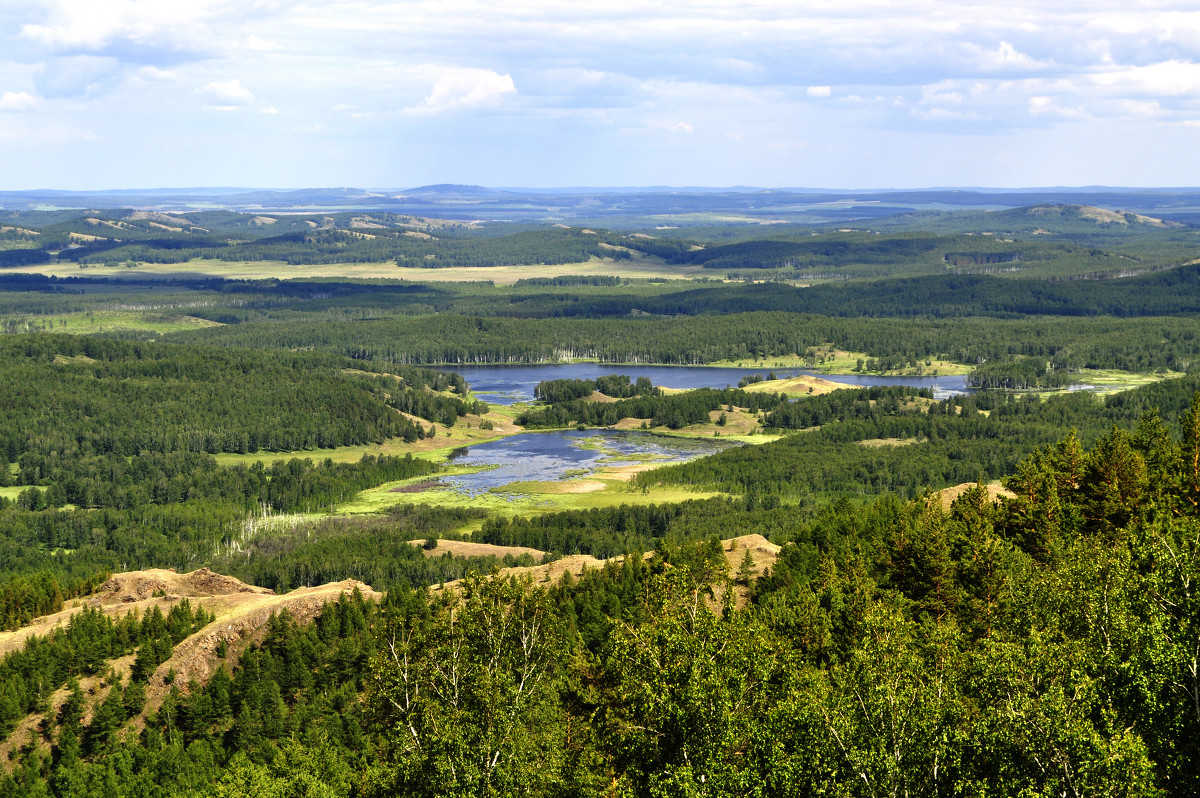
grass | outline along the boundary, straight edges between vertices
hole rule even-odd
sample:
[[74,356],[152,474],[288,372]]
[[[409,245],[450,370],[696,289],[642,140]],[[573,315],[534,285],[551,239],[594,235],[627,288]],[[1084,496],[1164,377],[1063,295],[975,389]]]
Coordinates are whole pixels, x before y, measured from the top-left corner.
[[[857,370],[859,361],[865,362],[873,356],[860,352],[849,352],[829,347],[815,349],[817,357],[815,361],[797,354],[781,355],[757,359],[740,359],[716,361],[705,365],[720,367],[754,369],[791,369],[802,368],[825,374],[848,374],[863,373]],[[882,372],[870,372],[875,375],[902,376],[944,376],[965,375],[972,371],[972,366],[941,360],[929,359],[916,366]],[[821,355],[826,359],[820,363]]]
[[[392,438],[382,442],[323,449],[282,452],[232,453],[221,453],[213,455],[219,465],[251,465],[256,462],[269,464],[294,458],[309,458],[315,461],[327,459],[342,463],[359,461],[365,454],[397,456],[408,454],[443,463],[454,449],[464,446],[498,439],[522,431],[511,422],[510,410],[497,406],[484,416],[469,415],[449,429],[438,425],[435,437],[408,443],[401,438]],[[480,429],[480,422],[485,419],[492,421],[494,430]],[[428,427],[429,421],[417,420],[423,426]]]
[[82,335],[120,331],[124,330],[162,334],[187,331],[206,327],[219,326],[219,323],[182,314],[175,314],[152,311],[85,311],[44,317],[47,332],[64,333]]
[[805,375],[796,377],[776,380],[766,380],[748,385],[743,389],[752,393],[784,393],[792,397],[798,397],[812,395],[820,395],[843,389],[855,387]]
[[302,279],[336,277],[351,278],[390,278],[420,281],[457,282],[492,281],[498,285],[508,285],[525,278],[586,275],[664,279],[686,279],[706,272],[700,266],[671,266],[654,257],[639,255],[630,260],[616,261],[609,259],[592,258],[587,261],[568,264],[430,268],[397,266],[392,262],[291,265],[281,261],[230,261],[203,259],[174,263],[147,263],[132,267],[107,268],[93,265],[84,267],[73,263],[60,263],[16,268],[11,271],[32,272],[62,277],[77,276],[113,277],[154,275],[159,276],[203,275],[231,279]]
[[[31,486],[14,486],[0,487],[0,497],[11,501],[16,499],[19,495]],[[38,486],[33,486],[41,491],[43,491],[47,488]]]
[[[1124,391],[1156,383],[1165,380],[1186,376],[1181,372],[1136,373],[1110,369],[1083,369],[1078,372],[1077,384],[1092,386],[1092,392],[1101,396]],[[1045,397],[1070,392],[1065,389],[1029,392]]]
[[[426,504],[436,506],[477,508],[502,517],[527,516],[566,510],[579,510],[615,506],[623,504],[640,505],[683,501],[720,495],[713,492],[695,492],[674,486],[664,487],[658,486],[645,490],[631,488],[627,480],[635,471],[632,467],[602,469],[584,478],[557,482],[535,482],[513,483],[494,490],[472,496],[447,488],[437,488],[418,493],[394,493],[393,488],[419,481],[415,480],[386,484],[363,492],[353,501],[339,508],[339,514],[377,513],[397,504]],[[444,476],[452,476],[455,471],[451,470]]]

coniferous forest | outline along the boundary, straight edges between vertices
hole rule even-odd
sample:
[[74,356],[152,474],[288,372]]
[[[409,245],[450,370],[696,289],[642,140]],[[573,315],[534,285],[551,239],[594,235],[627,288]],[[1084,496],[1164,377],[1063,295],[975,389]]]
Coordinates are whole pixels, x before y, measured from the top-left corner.
[[[234,212],[6,211],[0,265],[0,795],[56,797],[277,796],[1191,796],[1200,791],[1200,330],[1194,303],[1200,233],[1180,220],[1141,228],[1066,208],[872,217],[861,230],[814,226],[693,225],[666,230],[611,218],[587,227],[530,223],[488,226],[373,212],[280,215],[268,224]],[[460,448],[530,430],[612,428],[725,442],[717,453],[677,463],[641,462],[618,480],[521,496],[529,485],[456,494]],[[115,575],[159,569],[231,576],[266,598],[346,582],[327,604],[266,612],[237,636],[212,637],[233,616],[209,595],[146,595],[158,604],[123,608],[97,600]],[[623,364],[742,365],[883,377],[952,371],[968,382],[955,396],[899,385],[800,388],[757,374],[737,386],[677,390],[620,372]],[[514,407],[475,393],[455,367],[600,361],[603,377],[546,380]],[[538,267],[515,282],[405,280],[415,262],[445,268]],[[289,277],[289,265],[386,263],[394,278]],[[264,280],[205,273],[205,264],[271,260],[279,274]],[[591,259],[612,274],[561,276],[557,266]],[[688,280],[639,277],[626,269],[650,263]]]

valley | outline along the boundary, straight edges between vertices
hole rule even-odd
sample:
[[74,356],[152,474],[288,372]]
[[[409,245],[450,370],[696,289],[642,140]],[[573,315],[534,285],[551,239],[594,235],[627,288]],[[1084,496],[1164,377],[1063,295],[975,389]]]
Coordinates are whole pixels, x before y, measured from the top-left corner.
[[1200,445],[1199,233],[1148,193],[1127,213],[1070,200],[948,209],[938,191],[875,205],[694,196],[677,208],[654,196],[612,198],[604,215],[483,222],[478,209],[518,201],[489,193],[470,219],[448,214],[462,187],[428,193],[418,214],[383,208],[200,210],[177,207],[0,210],[0,608],[0,791],[6,794],[182,796],[256,794],[385,795],[744,794],[854,794],[851,777],[901,791],[982,793],[999,779],[1024,795],[1062,791],[1063,777],[1034,763],[1052,758],[1079,775],[1080,793],[1190,794],[1197,770],[1183,741],[1200,727],[1186,663],[1199,618],[1188,589],[1197,562],[1195,453]]

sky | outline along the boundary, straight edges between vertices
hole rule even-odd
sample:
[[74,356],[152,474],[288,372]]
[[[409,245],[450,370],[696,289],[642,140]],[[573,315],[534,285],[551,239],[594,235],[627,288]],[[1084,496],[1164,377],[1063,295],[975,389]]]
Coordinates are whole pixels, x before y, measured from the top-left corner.
[[83,190],[195,186],[404,188],[439,182],[528,187],[604,186],[744,186],[864,189],[948,186],[1200,186],[1200,14],[1194,1],[1080,0],[873,0],[707,1],[436,0],[316,2],[285,0],[0,0],[0,191],[42,188]]

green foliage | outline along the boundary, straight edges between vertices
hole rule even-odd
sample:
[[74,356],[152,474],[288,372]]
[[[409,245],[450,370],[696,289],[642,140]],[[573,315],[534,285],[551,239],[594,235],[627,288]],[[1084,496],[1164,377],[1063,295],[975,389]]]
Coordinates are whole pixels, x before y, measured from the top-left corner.
[[514,793],[555,794],[558,786],[565,729],[555,687],[564,664],[563,629],[545,593],[523,585],[494,579],[466,583],[461,597],[451,594],[427,604],[419,593],[411,603],[393,605],[384,624],[379,652],[373,661],[370,700],[377,724],[384,729],[383,756],[370,773],[368,793],[386,795],[510,795]]
[[[287,451],[376,442],[395,436],[423,437],[422,428],[388,409],[390,405],[440,420],[465,413],[468,407],[459,400],[428,396],[425,386],[449,383],[448,377],[413,369],[402,378],[380,376],[366,379],[345,374],[349,361],[305,352],[289,355],[140,344],[64,336],[18,336],[0,340],[0,380],[13,387],[0,398],[0,459],[14,462],[27,455],[65,459],[110,454],[126,457],[139,453]],[[22,470],[23,484],[35,484],[40,479],[33,464]]]
[[552,386],[544,390],[544,395],[559,397],[557,404],[547,408],[537,408],[520,414],[516,420],[518,424],[533,429],[565,426],[574,423],[596,426],[610,426],[625,418],[648,419],[652,426],[665,426],[676,430],[691,424],[708,423],[710,412],[733,405],[745,408],[752,412],[775,409],[787,402],[783,394],[751,393],[740,390],[699,388],[678,394],[662,395],[644,376],[639,382],[645,381],[645,390],[635,397],[614,402],[594,402],[570,397],[587,387],[587,381],[553,381],[567,383],[584,383],[576,388]]
[[[914,366],[930,357],[973,365],[1020,356],[1042,358],[1060,368],[1113,368],[1144,373],[1162,369],[1184,371],[1194,361],[1200,322],[1186,317],[1122,319],[1118,318],[846,318],[760,310],[771,306],[780,289],[748,286],[735,307],[725,308],[720,316],[657,318],[487,318],[444,315],[314,323],[312,319],[271,324],[242,324],[171,335],[171,339],[236,347],[317,348],[348,356],[400,364],[552,362],[565,357],[592,358],[611,363],[658,363],[691,365],[720,361],[802,355],[821,346],[872,354],[879,368]],[[934,313],[939,306],[932,298],[911,296],[897,302],[907,311]],[[705,313],[710,309],[687,302],[656,309],[664,314]],[[876,306],[876,297],[848,296],[846,312]],[[891,298],[891,287],[881,286],[879,292]],[[1181,312],[1177,302],[1165,312]]]

